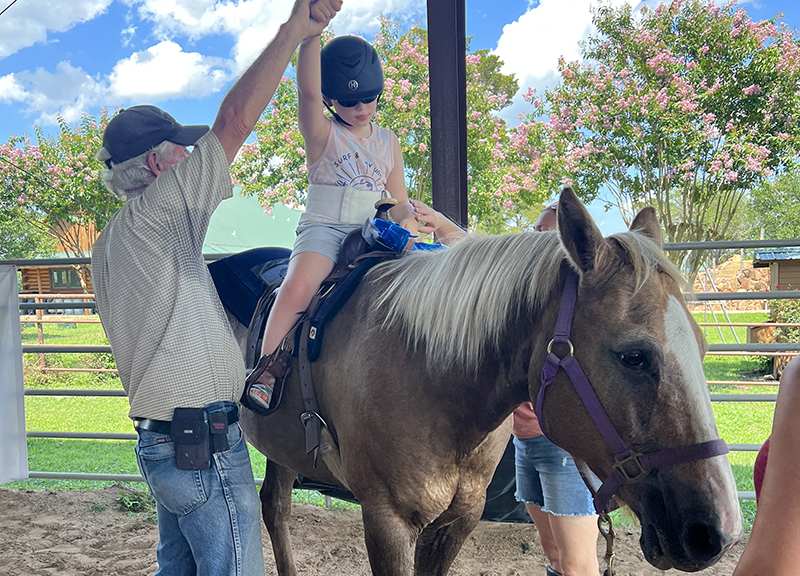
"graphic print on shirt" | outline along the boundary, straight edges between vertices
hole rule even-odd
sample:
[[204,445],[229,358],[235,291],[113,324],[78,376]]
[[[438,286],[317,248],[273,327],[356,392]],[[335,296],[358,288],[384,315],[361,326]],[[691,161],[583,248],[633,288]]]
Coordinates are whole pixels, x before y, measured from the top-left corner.
[[376,190],[381,191],[384,189],[383,176],[380,169],[372,162],[363,158],[359,151],[345,153],[333,162],[333,170],[336,186],[348,186],[368,190]]

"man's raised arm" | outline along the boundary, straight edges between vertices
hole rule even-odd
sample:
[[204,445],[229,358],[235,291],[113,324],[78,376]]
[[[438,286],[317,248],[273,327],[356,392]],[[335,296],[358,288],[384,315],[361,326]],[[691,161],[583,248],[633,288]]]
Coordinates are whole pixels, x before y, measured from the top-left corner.
[[342,6],[341,0],[296,0],[290,17],[280,28],[276,36],[253,63],[242,75],[223,100],[212,128],[222,145],[229,163],[233,161],[239,149],[253,130],[257,121],[270,102],[297,47],[304,39],[319,35]]

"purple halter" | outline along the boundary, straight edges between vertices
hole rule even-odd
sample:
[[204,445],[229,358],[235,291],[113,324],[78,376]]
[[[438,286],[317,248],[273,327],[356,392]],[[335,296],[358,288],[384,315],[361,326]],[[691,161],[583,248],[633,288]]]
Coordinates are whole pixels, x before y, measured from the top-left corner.
[[[543,423],[543,405],[547,387],[552,383],[560,368],[564,369],[592,419],[615,457],[614,470],[597,491],[592,485],[588,487],[593,494],[595,509],[599,515],[604,512],[609,500],[623,484],[639,482],[653,469],[687,463],[729,453],[725,440],[720,439],[643,454],[630,450],[614,427],[587,378],[573,355],[573,346],[569,339],[579,279],[577,273],[570,268],[565,281],[560,307],[553,338],[548,345],[548,355],[541,373],[541,385],[536,402],[536,416]],[[570,352],[561,359],[552,352],[553,344],[566,344]]]

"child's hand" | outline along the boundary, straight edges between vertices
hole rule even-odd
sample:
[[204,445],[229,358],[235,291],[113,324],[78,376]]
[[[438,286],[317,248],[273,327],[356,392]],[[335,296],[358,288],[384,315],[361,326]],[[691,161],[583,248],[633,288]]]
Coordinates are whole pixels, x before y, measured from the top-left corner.
[[416,218],[412,215],[404,219],[398,224],[407,230],[408,230],[416,242],[422,241],[422,239],[418,237],[419,233],[418,228],[418,224]]
[[416,200],[409,200],[415,210],[415,218],[418,224],[418,231],[423,234],[435,233],[440,226],[440,221],[441,215],[435,210],[423,202]]

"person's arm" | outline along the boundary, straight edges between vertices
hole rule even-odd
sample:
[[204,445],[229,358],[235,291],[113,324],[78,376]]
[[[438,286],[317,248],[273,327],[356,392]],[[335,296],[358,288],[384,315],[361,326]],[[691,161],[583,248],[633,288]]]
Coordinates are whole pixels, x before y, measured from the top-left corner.
[[394,165],[386,180],[386,188],[392,198],[396,199],[399,202],[388,212],[393,220],[406,229],[414,236],[418,235],[417,222],[414,208],[410,203],[405,185],[404,172],[404,164],[401,147],[398,139],[393,132],[391,136]]
[[800,459],[800,360],[795,359],[787,366],[782,374],[775,413],[766,470],[753,529],[747,546],[733,576],[795,576],[800,573],[800,475],[796,466]]
[[318,160],[323,153],[331,130],[331,124],[323,112],[323,99],[321,91],[321,70],[320,55],[321,51],[319,37],[315,36],[304,40],[300,46],[297,63],[298,111],[299,128],[305,142],[306,158],[309,166]]
[[447,245],[451,245],[462,239],[466,236],[466,232],[448,218],[432,208],[425,203],[417,200],[410,201],[416,212],[416,218],[419,232],[424,234],[433,233],[437,236],[441,243]]
[[299,43],[306,38],[318,36],[341,7],[341,0],[316,0],[311,8],[311,0],[296,0],[290,18],[280,28],[276,36],[253,63],[242,75],[223,100],[212,128],[222,145],[229,163],[232,162],[241,146],[249,136],[259,118],[271,100],[287,66]]

